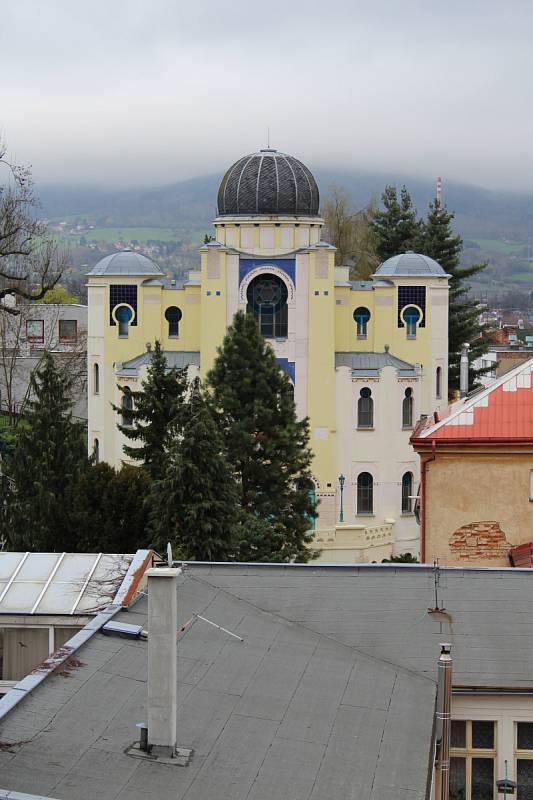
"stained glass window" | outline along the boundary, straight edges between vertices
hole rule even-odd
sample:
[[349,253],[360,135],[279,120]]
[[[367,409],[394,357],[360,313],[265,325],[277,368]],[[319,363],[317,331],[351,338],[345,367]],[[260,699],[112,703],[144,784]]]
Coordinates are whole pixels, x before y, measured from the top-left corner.
[[262,274],[252,280],[247,289],[247,312],[252,314],[258,323],[261,334],[266,338],[288,338],[288,308],[287,304],[288,296],[287,286],[281,278],[272,274]]
[[113,317],[113,312],[116,307],[122,304],[128,304],[133,310],[135,315],[130,325],[137,326],[137,286],[133,285],[110,285],[110,325],[115,327],[116,323]]
[[404,327],[404,323],[402,316],[405,320],[405,315],[402,315],[402,311],[409,305],[416,305],[422,312],[422,318],[420,323],[420,327],[425,327],[426,295],[426,287],[422,286],[398,286],[398,328]]

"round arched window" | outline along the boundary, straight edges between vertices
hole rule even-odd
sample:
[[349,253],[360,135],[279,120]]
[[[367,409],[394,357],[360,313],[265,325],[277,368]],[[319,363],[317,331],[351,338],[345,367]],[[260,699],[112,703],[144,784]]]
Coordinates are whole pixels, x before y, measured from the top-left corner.
[[415,306],[408,306],[402,310],[402,316],[407,329],[407,338],[416,338],[417,326],[421,319],[421,311]]
[[370,312],[367,308],[363,307],[358,307],[354,312],[353,317],[356,323],[357,327],[357,336],[362,338],[367,336],[367,324],[369,321],[371,316]]
[[406,388],[402,405],[402,427],[407,428],[412,428],[413,424],[413,393],[411,388]]
[[371,390],[367,387],[363,387],[360,391],[360,396],[358,400],[357,417],[357,428],[373,428],[373,402]]
[[247,289],[247,312],[252,314],[258,323],[261,334],[266,338],[287,338],[288,332],[288,291],[285,282],[278,276],[271,274],[264,274],[258,276],[251,281]]
[[166,308],[165,314],[165,318],[168,323],[168,336],[171,338],[177,338],[179,335],[179,323],[182,318],[182,312],[180,308],[173,306]]
[[129,326],[133,319],[134,313],[131,307],[127,305],[120,305],[115,307],[113,313],[118,324],[119,330],[119,337],[127,337]]

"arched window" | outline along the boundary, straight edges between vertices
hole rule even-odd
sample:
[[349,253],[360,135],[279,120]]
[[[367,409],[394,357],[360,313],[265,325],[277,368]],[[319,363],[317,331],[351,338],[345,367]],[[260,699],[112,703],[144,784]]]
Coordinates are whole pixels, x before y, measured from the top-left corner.
[[407,338],[416,338],[417,332],[417,326],[421,318],[420,310],[414,306],[408,306],[402,311],[402,316],[406,326],[407,334]]
[[363,307],[358,307],[354,312],[353,317],[357,325],[357,338],[366,338],[367,334],[367,324],[369,321],[371,316],[370,312],[367,308]]
[[133,318],[133,311],[128,305],[120,305],[115,308],[114,312],[119,328],[118,334],[120,338],[128,338],[129,325]]
[[413,493],[413,476],[412,472],[406,472],[402,478],[402,513],[409,514],[413,512],[413,501],[412,497]]
[[99,441],[96,437],[94,440],[93,450],[94,458],[95,463],[98,464],[100,459],[99,458]]
[[441,399],[442,387],[442,369],[439,365],[436,370],[436,397],[437,399]]
[[373,400],[371,396],[371,390],[367,387],[365,387],[360,390],[360,396],[358,400],[358,411],[357,428],[373,428]]
[[288,294],[287,286],[281,278],[272,274],[262,274],[253,279],[247,288],[247,312],[252,314],[258,323],[261,334],[266,338],[288,338],[288,308],[287,304]]
[[373,514],[373,478],[371,474],[367,472],[361,472],[357,478],[357,514]]
[[169,338],[179,338],[179,323],[182,317],[182,312],[180,308],[173,306],[166,309],[165,314],[165,318],[168,323],[168,334]]
[[402,405],[402,428],[413,428],[413,394],[411,388],[407,388],[405,391],[405,394]]
[[95,363],[93,367],[93,392],[95,395],[99,394],[99,367],[98,363]]
[[131,427],[133,424],[133,398],[129,389],[126,388],[123,393],[121,406],[122,408],[122,425],[125,427]]

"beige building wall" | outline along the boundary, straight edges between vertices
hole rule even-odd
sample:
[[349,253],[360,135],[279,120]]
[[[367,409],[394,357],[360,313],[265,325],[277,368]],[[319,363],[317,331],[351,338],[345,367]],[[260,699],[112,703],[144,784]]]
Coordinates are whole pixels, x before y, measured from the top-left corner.
[[533,502],[531,498],[533,467],[533,449],[525,451],[519,447],[502,452],[501,444],[496,452],[485,446],[442,453],[437,451],[434,461],[429,453],[423,455],[426,473],[424,499],[425,561],[429,563],[438,558],[442,565],[509,566],[508,552],[511,547],[533,540]]

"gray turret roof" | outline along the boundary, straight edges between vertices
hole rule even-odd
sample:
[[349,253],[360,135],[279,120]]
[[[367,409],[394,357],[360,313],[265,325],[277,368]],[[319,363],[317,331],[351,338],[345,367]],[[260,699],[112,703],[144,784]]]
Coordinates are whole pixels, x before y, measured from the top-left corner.
[[392,276],[445,276],[446,274],[444,270],[437,261],[427,256],[411,251],[391,257],[379,266],[374,274],[381,277]]
[[315,180],[309,169],[297,159],[273,149],[264,149],[240,159],[229,168],[221,182],[218,195],[218,214],[223,215],[286,214],[297,215],[317,215],[319,211],[319,191]]
[[116,253],[106,256],[98,262],[88,274],[88,276],[108,275],[125,276],[137,276],[162,275],[164,274],[160,267],[150,259],[143,255],[129,249],[125,249]]

